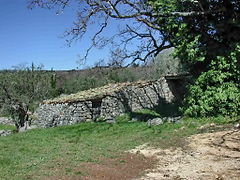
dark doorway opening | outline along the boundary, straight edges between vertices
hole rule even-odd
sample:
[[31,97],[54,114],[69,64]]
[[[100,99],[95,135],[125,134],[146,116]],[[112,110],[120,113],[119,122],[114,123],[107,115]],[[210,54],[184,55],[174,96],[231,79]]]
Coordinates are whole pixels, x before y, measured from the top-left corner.
[[92,117],[94,121],[98,119],[96,118],[99,118],[101,113],[101,109],[102,99],[95,99],[91,101],[92,103]]

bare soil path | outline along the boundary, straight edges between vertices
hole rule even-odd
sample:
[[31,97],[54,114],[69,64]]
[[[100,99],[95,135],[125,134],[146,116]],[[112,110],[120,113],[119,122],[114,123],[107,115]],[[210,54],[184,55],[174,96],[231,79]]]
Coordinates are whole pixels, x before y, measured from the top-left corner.
[[182,148],[160,149],[152,148],[146,145],[143,145],[131,150],[132,153],[145,155],[143,156],[148,157],[156,157],[158,161],[157,165],[154,169],[150,169],[146,171],[145,175],[139,178],[134,179],[141,180],[164,180],[172,179],[203,180],[221,180],[225,179],[234,180],[240,180],[240,129],[233,130],[218,132],[200,134],[194,135],[188,138],[187,139],[188,144]]
[[64,174],[64,170],[69,166],[61,161],[55,165],[53,169],[50,169],[52,176],[43,177],[43,176],[38,177],[35,175],[27,177],[29,179],[64,180],[240,180],[240,129],[233,129],[231,130],[199,134],[188,137],[183,145],[164,149],[153,147],[146,144],[127,152],[113,158],[103,157],[98,163],[94,162],[80,163],[72,169],[72,173],[68,174]]

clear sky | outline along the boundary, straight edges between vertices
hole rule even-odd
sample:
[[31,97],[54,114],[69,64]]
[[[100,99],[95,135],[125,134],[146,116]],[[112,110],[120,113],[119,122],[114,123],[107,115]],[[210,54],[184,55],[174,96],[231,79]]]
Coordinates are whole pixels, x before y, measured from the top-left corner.
[[[30,64],[33,62],[37,64],[43,63],[45,69],[62,69],[60,70],[76,69],[78,65],[75,61],[79,60],[79,55],[83,56],[85,51],[89,46],[89,42],[87,39],[74,44],[70,47],[65,46],[65,39],[61,38],[66,28],[71,27],[75,14],[73,8],[67,8],[63,14],[58,15],[53,11],[39,8],[35,8],[32,10],[28,9],[26,4],[27,0],[0,0],[0,69],[9,69],[17,65],[26,63]],[[108,59],[108,50],[92,50],[86,64],[90,66],[100,59]]]

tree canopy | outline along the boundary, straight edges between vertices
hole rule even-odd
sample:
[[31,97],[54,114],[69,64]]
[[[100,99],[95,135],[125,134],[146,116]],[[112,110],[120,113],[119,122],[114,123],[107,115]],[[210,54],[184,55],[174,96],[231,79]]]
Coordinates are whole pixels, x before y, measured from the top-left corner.
[[24,66],[10,71],[0,71],[0,106],[2,106],[8,114],[12,117],[17,128],[18,129],[25,126],[26,121],[28,121],[28,115],[29,111],[33,111],[35,107],[37,107],[40,102],[46,98],[52,97],[54,92],[54,74],[50,72],[43,71],[41,66],[36,66],[33,64],[29,67]]
[[211,62],[214,59],[218,56],[227,56],[240,40],[240,2],[237,0],[187,0],[184,1],[174,0],[163,1],[161,0],[151,1],[153,5],[155,12],[161,14],[165,13],[168,14],[172,12],[183,12],[184,14],[179,13],[174,17],[163,17],[159,16],[157,19],[158,24],[161,24],[162,32],[166,33],[169,38],[168,40],[176,47],[178,56],[186,61],[190,62],[192,66],[196,66],[193,72],[203,72]]
[[[96,47],[100,48],[111,43],[114,47],[113,50],[121,50],[120,57],[123,59],[130,59],[134,61],[138,60],[145,61],[152,56],[156,56],[160,51],[173,46],[178,46],[184,43],[188,44],[190,40],[193,47],[197,45],[192,43],[193,39],[200,38],[201,43],[190,57],[195,60],[194,53],[200,61],[206,55],[210,59],[217,55],[225,55],[227,52],[220,49],[229,49],[231,44],[235,42],[239,42],[239,1],[237,0],[156,0],[79,0],[75,1],[71,0],[29,0],[29,9],[38,6],[50,9],[56,9],[57,12],[62,11],[69,6],[74,5],[78,6],[76,17],[72,27],[68,29],[65,33],[68,42],[81,39],[91,28],[91,24],[95,24],[98,28],[92,38],[92,44],[87,51],[85,59],[92,47]],[[110,20],[125,21],[119,29],[117,33],[109,37],[105,37],[101,34],[113,22]],[[128,47],[132,42],[137,43],[137,47],[134,49]],[[187,51],[182,51],[179,55],[186,56]]]
[[[84,57],[85,59],[92,48],[101,48],[109,45],[111,50],[110,54],[116,54],[118,51],[119,61],[127,61],[132,63],[141,61],[145,62],[158,54],[159,52],[172,46],[162,32],[159,24],[155,20],[153,9],[148,3],[147,1],[141,0],[63,0],[29,0],[29,8],[32,8],[36,6],[49,9],[55,9],[57,12],[62,11],[69,6],[78,6],[75,20],[72,27],[68,28],[64,35],[66,37],[67,43],[71,44],[74,40],[81,40],[87,32],[92,31],[94,32],[91,38],[92,44],[88,49]],[[110,26],[115,22],[118,24],[122,24],[118,27],[114,27]],[[107,36],[103,32],[110,28]]]
[[168,14],[174,12],[181,12],[185,14],[178,13],[175,17],[171,16],[165,17],[159,16],[157,19],[158,24],[162,24],[162,31],[167,34],[169,40],[176,50],[176,56],[189,65],[192,75],[194,76],[192,85],[189,86],[189,93],[185,99],[183,109],[186,115],[195,116],[232,115],[239,115],[240,101],[240,34],[240,2],[236,0],[187,0],[183,1],[175,0],[168,0],[169,4],[161,0],[151,1],[156,13],[160,15],[164,13]]
[[[189,92],[185,99],[183,109],[186,115],[194,116],[231,115],[240,115],[240,55],[240,0],[77,0],[79,7],[73,27],[65,33],[68,38],[68,42],[81,39],[89,29],[92,23],[96,23],[98,28],[92,38],[92,44],[86,54],[85,59],[92,47],[103,47],[111,43],[113,52],[117,50],[119,56],[118,61],[122,61],[128,59],[133,63],[138,60],[145,62],[163,50],[170,47],[175,47],[175,55],[184,63],[188,65],[190,71],[193,76],[193,81],[189,88]],[[29,7],[39,6],[43,8],[56,8],[63,10],[74,1],[68,0],[29,0]],[[115,35],[108,37],[102,36],[102,33],[110,24],[112,20],[124,21],[123,25]],[[131,43],[136,44],[135,48],[128,47]]]

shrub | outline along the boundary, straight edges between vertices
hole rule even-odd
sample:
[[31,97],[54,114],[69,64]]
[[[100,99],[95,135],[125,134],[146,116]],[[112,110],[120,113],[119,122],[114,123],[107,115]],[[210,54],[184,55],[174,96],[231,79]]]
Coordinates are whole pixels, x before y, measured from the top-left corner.
[[209,66],[208,71],[202,73],[197,79],[194,84],[189,86],[189,93],[184,101],[185,106],[182,109],[186,115],[191,116],[213,116],[220,115],[235,116],[240,115],[240,86],[239,88],[240,76],[239,60],[240,50],[240,45],[237,45],[235,49],[227,56],[217,56],[217,58],[213,60]]

